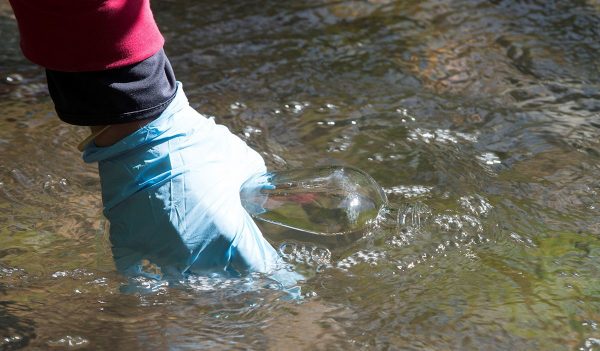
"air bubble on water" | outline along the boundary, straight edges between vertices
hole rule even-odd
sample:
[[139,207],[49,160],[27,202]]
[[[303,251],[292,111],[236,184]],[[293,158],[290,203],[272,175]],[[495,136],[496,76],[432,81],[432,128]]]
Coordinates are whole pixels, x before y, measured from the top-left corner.
[[346,135],[342,135],[342,136],[334,138],[331,142],[328,143],[328,147],[327,151],[330,152],[341,152],[345,151],[352,145],[351,138],[351,137]]
[[481,223],[479,219],[473,216],[469,215],[462,215],[461,217],[464,223],[469,224],[470,228],[475,230],[478,232],[482,232],[483,228]]
[[443,253],[446,249],[446,245],[443,244],[445,243],[441,243],[435,248],[435,252],[438,254],[439,254]]
[[415,268],[418,264],[422,263],[417,259],[410,258],[406,258],[403,260],[398,261],[394,264],[396,264],[396,268],[400,271],[404,271],[409,270]]
[[408,112],[407,109],[403,108],[398,108],[397,107],[396,112],[402,115],[403,116],[408,116]]
[[366,158],[370,161],[384,162],[384,157],[379,153],[377,153],[370,157]]
[[421,128],[417,128],[409,132],[408,140],[413,141],[422,141],[426,143],[437,142],[445,144],[451,143],[454,144],[458,143],[460,140],[467,141],[473,143],[477,141],[476,135],[464,133],[458,133],[451,131],[447,129],[437,129],[432,131],[427,129]]
[[60,185],[63,189],[64,191],[67,188],[68,184],[68,182],[66,178],[62,178],[58,181],[59,187]]
[[397,108],[396,111],[400,116],[401,118],[401,122],[404,123],[409,122],[413,122],[417,119],[414,116],[410,115],[407,109],[405,108]]
[[401,247],[407,246],[410,244],[410,240],[409,240],[413,235],[412,231],[408,231],[407,233],[403,233],[402,235],[393,236],[389,239],[386,241],[386,245],[400,248]]
[[473,216],[467,215],[460,215],[442,214],[436,216],[433,221],[434,223],[438,225],[439,229],[448,232],[456,232],[461,233],[465,226],[469,227],[478,231],[482,231],[483,229],[479,220]]
[[67,271],[58,271],[54,272],[51,276],[54,278],[62,278],[67,277],[75,279],[81,279],[86,277],[90,277],[94,275],[94,273],[86,271],[87,270],[81,269],[73,269],[75,270]]
[[405,204],[399,208],[396,220],[398,226],[409,228],[413,228],[417,229],[422,227],[426,219],[430,217],[432,212],[428,206],[420,202],[416,202],[411,204]]
[[304,109],[304,108],[308,106],[308,103],[292,102],[285,104],[284,107],[285,110],[292,113],[297,114],[301,113]]
[[53,190],[53,181],[51,175],[47,175],[47,180],[43,184],[43,188],[45,191],[49,190]]
[[529,238],[525,237],[522,236],[514,232],[511,232],[509,235],[510,238],[514,241],[520,244],[523,244],[529,247],[536,247],[535,243]]
[[282,256],[287,259],[290,259],[290,256],[294,254],[295,250],[297,245],[294,243],[284,243],[279,247],[279,251]]
[[85,283],[89,285],[100,286],[108,286],[109,281],[108,280],[106,277],[101,277],[87,283]]
[[[7,336],[3,338],[0,339],[0,348],[2,348],[4,346],[10,346],[10,344],[14,344],[21,343],[22,339],[22,337],[18,335],[15,335],[11,336]],[[9,347],[8,349],[13,349]]]
[[480,161],[486,165],[492,165],[501,164],[501,161],[499,157],[495,154],[491,152],[486,152],[477,157]]
[[318,296],[316,292],[315,291],[311,291],[304,294],[305,299],[306,298],[313,298]]
[[52,274],[53,279],[54,278],[66,277],[69,274],[66,272],[62,271],[58,271]]
[[165,280],[159,280],[152,278],[141,276],[137,276],[129,279],[127,283],[128,284],[124,284],[120,287],[120,291],[124,293],[130,293],[139,294],[142,296],[150,294],[153,295],[162,294],[166,293],[170,283]]
[[0,275],[3,276],[10,276],[18,274],[24,274],[25,272],[24,270],[20,268],[8,267],[4,267],[0,266]]
[[66,178],[61,178],[57,180],[52,177],[50,174],[46,175],[46,179],[43,183],[43,190],[46,192],[54,193],[59,192],[64,192],[68,191],[68,182]]
[[56,340],[48,341],[47,345],[51,347],[70,348],[78,348],[87,346],[89,343],[89,341],[83,337],[79,336],[72,336],[68,335]]
[[385,261],[387,256],[385,252],[381,251],[373,251],[361,250],[345,258],[337,263],[336,267],[343,270],[348,269],[359,264],[367,264],[371,266],[376,266],[381,261]]
[[386,194],[399,195],[405,198],[413,198],[422,196],[427,195],[432,191],[433,187],[418,185],[408,186],[402,185],[398,185],[400,186],[396,186],[389,188],[385,188],[384,191]]
[[[446,213],[433,215],[428,207],[419,203],[422,209],[413,209],[410,204],[398,210],[398,231],[396,235],[386,241],[387,245],[398,247],[409,246],[418,234],[420,238],[430,230],[437,235],[445,235],[437,243],[433,241],[427,250],[414,256],[405,257],[394,263],[399,270],[404,271],[433,260],[437,257],[446,256],[449,250],[458,249],[464,256],[472,259],[476,257],[472,250],[474,246],[491,241],[483,233],[483,226],[477,217],[467,214],[458,214]],[[438,228],[429,228],[428,223],[434,224]],[[412,214],[420,214],[419,218]]]
[[322,121],[318,121],[317,124],[320,126],[335,126],[336,124],[336,122],[331,120],[326,120]]
[[435,134],[429,131],[421,129],[422,128],[417,128],[409,133],[408,139],[412,141],[416,141],[420,140],[426,142],[424,143],[429,143],[435,138]]
[[256,134],[261,134],[262,132],[263,131],[259,128],[254,127],[250,126],[246,126],[243,132],[245,137],[249,138],[251,135]]
[[453,135],[452,134],[450,130],[444,129],[439,129],[435,131],[436,139],[436,140],[441,142],[444,143],[457,143],[458,139]]
[[303,244],[290,242],[281,244],[279,248],[279,252],[284,259],[290,263],[303,264],[320,269],[321,270],[331,265],[331,253],[329,249],[310,244]]
[[481,196],[476,194],[477,195],[464,196],[459,199],[459,204],[464,208],[470,212],[475,215],[481,216],[485,216],[489,214],[489,213],[493,207],[485,198]]
[[[274,281],[274,277],[270,277],[258,272],[253,272],[238,278],[231,278],[223,276],[219,273],[215,273],[208,276],[202,275],[191,274],[180,280],[177,284],[184,288],[197,292],[217,292],[221,291],[225,293],[229,296],[257,291],[266,288],[276,290],[282,290],[281,283]],[[283,289],[287,292],[291,293],[291,290]]]
[[474,252],[469,249],[468,248],[464,254],[464,256],[467,258],[472,259],[474,260],[478,258],[478,257]]
[[600,349],[600,338],[590,337],[585,340],[584,345],[583,347],[579,348],[579,350],[586,351],[594,351]]
[[10,85],[16,85],[20,84],[23,80],[23,76],[17,73],[13,74],[11,74],[7,76],[4,78],[4,82]]
[[325,114],[330,113],[338,109],[339,108],[335,105],[331,103],[325,103],[325,104],[319,107],[316,111],[319,113]]
[[230,105],[230,109],[233,111],[235,111],[242,110],[247,108],[247,105],[242,102],[236,101]]
[[477,135],[476,134],[472,134],[460,132],[458,132],[457,131],[456,136],[464,140],[472,143],[476,143],[478,139]]
[[389,154],[389,159],[394,161],[399,160],[403,160],[407,157],[405,155],[401,154],[391,154],[390,156]]
[[185,279],[179,282],[181,284],[196,291],[212,291],[229,288],[233,284],[232,280],[223,277],[217,276],[214,277],[197,275],[191,275]]
[[348,269],[357,264],[358,263],[355,259],[354,257],[350,256],[338,262],[336,266],[340,269]]

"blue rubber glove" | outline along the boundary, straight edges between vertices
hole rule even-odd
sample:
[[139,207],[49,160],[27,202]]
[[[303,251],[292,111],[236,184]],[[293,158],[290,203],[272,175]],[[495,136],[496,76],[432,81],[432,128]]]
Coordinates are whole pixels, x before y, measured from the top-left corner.
[[165,276],[192,273],[206,274],[217,273],[235,276],[249,272],[275,273],[277,279],[284,285],[292,284],[302,277],[294,273],[282,274],[286,270],[279,255],[265,239],[251,217],[241,205],[240,188],[245,181],[258,173],[266,173],[266,168],[262,157],[226,128],[199,114],[190,107],[179,82],[177,95],[166,110],[154,121],[110,147],[87,146],[83,156],[87,163],[98,161],[105,215],[110,222],[110,237],[114,257],[118,270],[160,278]]

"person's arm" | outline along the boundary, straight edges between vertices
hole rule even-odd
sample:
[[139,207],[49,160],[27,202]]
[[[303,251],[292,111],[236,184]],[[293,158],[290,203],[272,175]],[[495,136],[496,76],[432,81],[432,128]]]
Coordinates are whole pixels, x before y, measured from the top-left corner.
[[[111,223],[110,235],[115,261],[119,270],[135,274],[143,274],[148,262],[158,266],[163,274],[181,275],[190,272],[217,272],[236,275],[246,271],[270,272],[281,268],[281,259],[240,204],[239,192],[242,184],[257,173],[267,172],[262,157],[226,128],[199,114],[191,108],[162,48],[163,40],[154,21],[148,0],[116,0],[94,1],[60,0],[10,0],[19,24],[22,50],[28,59],[46,68],[49,90],[59,117],[67,123],[89,126],[95,131],[104,131],[85,147],[83,157],[86,162],[98,162],[105,215]],[[300,277],[291,273],[286,279],[289,284]]]
[[151,118],[147,119],[119,124],[104,126],[92,126],[90,127],[92,134],[99,133],[92,138],[89,142],[94,142],[96,146],[103,147],[113,145],[118,141],[138,130],[142,127],[151,122]]

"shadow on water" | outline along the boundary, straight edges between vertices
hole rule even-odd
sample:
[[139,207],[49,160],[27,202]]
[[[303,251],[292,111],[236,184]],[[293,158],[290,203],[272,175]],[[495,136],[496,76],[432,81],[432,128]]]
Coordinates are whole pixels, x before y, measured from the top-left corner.
[[[31,340],[36,338],[35,321],[26,316],[32,313],[32,309],[25,304],[14,301],[6,301],[1,297],[7,295],[8,286],[4,283],[0,283],[0,350],[16,350],[28,345]],[[5,269],[0,266],[0,271]]]

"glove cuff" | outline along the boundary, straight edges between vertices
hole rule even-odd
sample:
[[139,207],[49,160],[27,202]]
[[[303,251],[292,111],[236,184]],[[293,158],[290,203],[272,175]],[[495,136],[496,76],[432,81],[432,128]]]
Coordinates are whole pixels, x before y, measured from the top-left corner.
[[155,120],[114,144],[107,147],[98,147],[91,143],[84,149],[83,160],[87,163],[98,162],[102,189],[102,194],[105,212],[111,209],[135,193],[149,187],[156,186],[185,172],[187,168],[179,166],[177,160],[172,159],[177,150],[186,147],[186,138],[199,130],[208,130],[210,121],[191,108],[181,86],[178,81],[177,92],[173,100],[161,115]]
[[[156,143],[174,137],[173,129],[181,125],[179,112],[184,109],[190,108],[188,100],[183,90],[181,82],[177,82],[177,89],[174,97],[171,101],[168,106],[155,120],[148,124],[114,144],[107,147],[98,147],[94,143],[90,143],[85,149],[82,156],[85,163],[89,163],[100,162],[114,158],[150,143]],[[197,113],[194,119],[197,121]],[[177,114],[177,121],[174,120]]]

